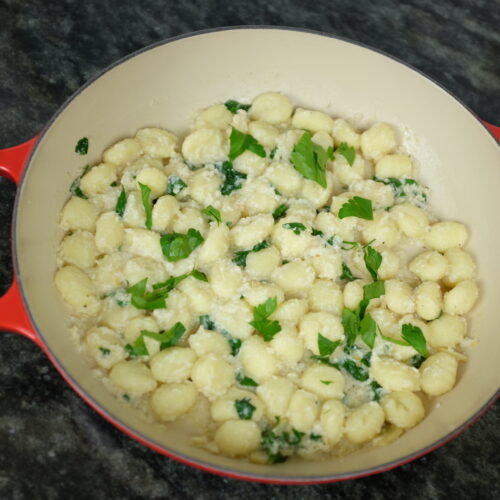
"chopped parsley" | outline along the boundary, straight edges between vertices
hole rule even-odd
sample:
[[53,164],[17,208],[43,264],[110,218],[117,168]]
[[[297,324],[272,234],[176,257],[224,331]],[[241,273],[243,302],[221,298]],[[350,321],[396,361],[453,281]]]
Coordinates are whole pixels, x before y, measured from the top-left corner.
[[256,387],[259,385],[253,379],[247,376],[241,375],[243,374],[238,374],[236,378],[238,383],[242,386],[252,387]]
[[354,162],[355,156],[355,151],[354,147],[349,146],[346,142],[342,142],[336,150],[335,152],[341,154],[347,161],[350,166],[352,166]]
[[373,220],[373,215],[372,204],[371,200],[356,196],[353,197],[340,208],[338,217],[341,219],[347,217],[356,217],[368,220]]
[[358,278],[354,277],[349,267],[344,263],[342,263],[342,273],[340,277],[341,280],[349,281],[353,281],[357,279]]
[[275,221],[285,216],[288,210],[288,206],[285,204],[281,204],[273,211],[272,215]]
[[427,200],[426,188],[421,185],[413,179],[409,178],[399,179],[390,177],[385,179],[377,177],[373,177],[373,181],[379,182],[392,187],[395,197],[404,197],[408,195],[414,195],[421,203],[425,203]]
[[232,262],[239,266],[244,268],[246,265],[246,260],[249,253],[253,252],[257,252],[266,248],[270,246],[269,242],[263,241],[254,246],[252,249],[248,250],[239,251],[235,252]]
[[328,380],[320,380],[321,383],[325,385],[329,385],[334,381]]
[[230,136],[230,143],[229,160],[232,161],[242,154],[244,151],[248,150],[260,157],[265,158],[266,155],[264,147],[252,136],[244,133],[240,131],[233,127]]
[[378,270],[382,262],[382,255],[378,252],[372,247],[368,245],[368,246],[364,247],[364,260],[366,267],[372,278],[375,282],[378,278]]
[[278,150],[277,146],[276,148],[275,146],[270,152],[269,157],[272,161],[274,159]]
[[102,347],[99,347],[99,349],[103,357],[108,357],[111,351],[110,350],[110,349]]
[[363,318],[360,323],[360,334],[363,341],[368,347],[373,348],[375,340],[377,328],[376,322],[373,319],[370,314],[366,314]]
[[324,188],[327,186],[326,179],[326,164],[328,157],[327,152],[319,145],[313,142],[309,132],[304,132],[301,138],[295,146],[290,156],[291,161],[295,169],[307,179],[314,181]]
[[232,163],[226,160],[225,162],[214,165],[217,170],[222,174],[223,178],[223,182],[220,188],[220,191],[222,195],[226,196],[230,195],[233,191],[241,189],[242,185],[242,181],[247,178],[247,175],[234,169]]
[[217,223],[219,225],[222,220],[220,212],[215,208],[211,205],[208,205],[206,208],[201,211],[204,214],[208,216],[213,218]]
[[370,382],[370,387],[372,390],[372,400],[375,401],[379,401],[382,395],[383,387],[375,381]]
[[340,366],[356,380],[360,381],[364,381],[368,380],[369,376],[367,370],[360,366],[356,364],[355,360],[349,359],[344,359],[339,362]]
[[262,435],[261,445],[268,456],[268,463],[273,464],[287,461],[288,455],[292,454],[295,448],[299,446],[305,434],[293,428],[291,432],[285,431],[279,434],[271,430],[265,431]]
[[170,177],[169,177],[166,190],[167,194],[175,196],[176,195],[185,188],[187,187],[187,184],[179,177],[175,175]]
[[207,330],[216,331],[226,337],[231,349],[231,353],[234,357],[237,355],[240,349],[241,345],[241,340],[233,337],[228,331],[220,327],[214,323],[208,315],[201,315],[199,319],[201,326]]
[[152,338],[160,343],[160,350],[164,350],[177,344],[183,335],[186,329],[182,323],[178,322],[168,331],[163,331],[159,333],[146,330],[142,330],[140,334],[134,342],[133,344],[127,344],[125,348],[131,357],[136,357],[150,354],[144,341],[144,337]]
[[240,400],[235,400],[234,404],[237,412],[240,419],[246,420],[250,420],[253,414],[256,409],[256,407],[250,403],[250,398],[244,398]]
[[176,233],[165,234],[161,236],[160,241],[163,254],[170,262],[175,262],[187,258],[198,246],[202,244],[204,240],[199,231],[191,227],[186,234]]
[[411,324],[404,324],[402,327],[402,338],[418,352],[422,357],[426,358],[428,354],[427,351],[426,340],[421,329],[418,327]]
[[257,306],[253,309],[253,321],[248,323],[255,328],[263,337],[266,342],[271,341],[274,336],[281,330],[281,326],[277,320],[268,320],[269,316],[277,309],[277,297],[267,299],[264,303]]
[[147,186],[139,182],[138,182],[141,192],[141,196],[146,216],[145,227],[150,230],[152,229],[152,205],[150,199],[151,189]]
[[425,359],[426,358],[422,356],[417,354],[418,355],[415,355],[410,358],[410,365],[418,369],[421,365]]
[[79,154],[80,155],[85,155],[88,153],[89,141],[87,137],[82,137],[84,138],[79,139],[75,147],[75,152]]
[[166,308],[166,302],[165,300],[170,290],[166,287],[158,287],[151,292],[146,292],[146,289],[148,278],[145,278],[127,289],[127,291],[131,296],[131,302],[133,306],[139,309],[150,310]]
[[70,187],[70,192],[75,196],[79,197],[83,199],[88,199],[87,197],[82,191],[80,187],[80,182],[82,177],[86,174],[90,167],[89,165],[86,165],[83,169],[81,174],[76,178],[75,178]]
[[117,201],[115,208],[115,212],[121,217],[123,217],[125,210],[127,202],[127,196],[124,187],[122,187],[122,189]]
[[322,357],[326,356],[330,356],[343,341],[332,341],[319,333],[318,334],[318,338],[317,342],[318,346],[319,354]]
[[286,223],[282,225],[285,229],[289,229],[292,230],[295,235],[300,235],[300,233],[306,229],[305,225],[301,223],[297,222],[289,222],[291,223]]
[[191,273],[191,276],[200,281],[208,282],[208,279],[205,273],[202,272],[197,270],[193,270]]
[[227,100],[224,104],[224,105],[231,113],[235,114],[240,110],[248,111],[252,105],[248,104],[242,104],[235,100]]

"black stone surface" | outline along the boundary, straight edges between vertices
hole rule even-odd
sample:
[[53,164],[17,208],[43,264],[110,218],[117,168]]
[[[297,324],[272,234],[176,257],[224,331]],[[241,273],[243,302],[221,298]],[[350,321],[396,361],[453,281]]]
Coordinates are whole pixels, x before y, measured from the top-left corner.
[[[398,57],[420,69],[449,89],[484,119],[500,125],[500,4],[498,0],[408,0],[404,1],[328,0],[179,1],[144,0],[140,1],[57,0],[0,0],[0,148],[14,145],[34,136],[73,91],[113,61],[139,48],[171,36],[211,27],[252,24],[287,25],[321,30],[360,41]],[[68,387],[38,348],[16,334],[0,333],[0,499],[52,499],[181,498],[185,499],[280,498],[320,499],[329,498],[374,499],[500,498],[498,438],[500,413],[498,404],[470,429],[444,447],[412,463],[381,475],[337,484],[293,487],[246,483],[214,476],[185,466],[156,454],[125,436],[91,410]],[[11,278],[9,230],[15,188],[9,181],[0,178],[0,294],[6,290]]]

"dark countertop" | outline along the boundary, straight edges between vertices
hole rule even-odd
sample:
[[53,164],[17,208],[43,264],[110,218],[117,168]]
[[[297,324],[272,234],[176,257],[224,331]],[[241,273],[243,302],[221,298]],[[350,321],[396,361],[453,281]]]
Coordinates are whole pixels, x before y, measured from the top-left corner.
[[[189,0],[176,2],[149,0],[139,2],[54,0],[0,0],[0,148],[14,145],[34,136],[69,95],[113,61],[139,48],[171,36],[210,27],[251,24],[287,25],[320,30],[357,40],[392,54],[422,70],[454,93],[481,117],[500,126],[500,0],[417,0],[351,1],[263,0],[243,1]],[[500,498],[498,440],[500,405],[496,405],[479,422],[444,447],[423,458],[382,475],[337,484],[295,487],[254,484],[218,477],[188,467],[154,453],[116,430],[78,398],[35,345],[15,334],[0,333],[0,499],[139,498],[299,498],[307,500],[330,498],[376,499],[389,498]],[[9,226],[15,190],[11,182],[0,178],[0,294],[6,290],[11,278]]]

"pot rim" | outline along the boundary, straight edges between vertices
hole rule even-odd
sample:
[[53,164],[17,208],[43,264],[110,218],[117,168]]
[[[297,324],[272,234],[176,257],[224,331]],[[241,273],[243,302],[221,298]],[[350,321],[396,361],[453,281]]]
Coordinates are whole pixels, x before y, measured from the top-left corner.
[[355,45],[389,58],[407,67],[436,85],[470,113],[489,134],[493,135],[472,110],[451,92],[426,74],[399,58],[367,44],[329,33],[305,28],[265,25],[241,25],[235,26],[211,28],[187,33],[164,39],[137,50],[117,60],[92,77],[67,98],[54,114],[42,131],[26,162],[15,197],[11,235],[14,272],[18,279],[19,288],[23,303],[43,350],[64,379],[81,398],[99,414],[128,436],[155,451],[183,463],[204,471],[236,479],[276,484],[314,484],[336,482],[360,478],[387,471],[415,460],[442,446],[457,436],[475,422],[494,404],[500,395],[500,390],[497,390],[477,412],[455,429],[430,445],[413,453],[378,466],[353,472],[323,476],[300,476],[290,477],[277,474],[265,475],[242,472],[229,468],[217,466],[202,460],[191,459],[188,455],[174,451],[130,427],[119,418],[115,417],[80,386],[79,382],[68,373],[54,354],[37,325],[25,296],[24,286],[20,278],[16,239],[18,206],[20,202],[20,195],[26,175],[31,165],[31,161],[48,131],[57,118],[61,115],[72,101],[101,77],[126,61],[155,48],[183,39],[217,32],[247,30],[262,30],[291,31],[326,37]]

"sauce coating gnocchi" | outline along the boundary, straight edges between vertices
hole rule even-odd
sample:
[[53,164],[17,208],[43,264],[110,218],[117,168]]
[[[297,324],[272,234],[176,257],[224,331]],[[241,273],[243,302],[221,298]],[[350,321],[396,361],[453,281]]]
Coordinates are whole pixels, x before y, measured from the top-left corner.
[[181,138],[162,128],[146,127],[108,147],[102,155],[102,161],[88,168],[71,184],[71,196],[60,213],[61,238],[54,284],[67,306],[83,347],[112,390],[165,425],[175,420],[197,421],[195,442],[210,451],[259,463],[279,463],[294,455],[316,459],[342,455],[362,446],[377,445],[418,425],[430,409],[432,400],[455,386],[463,342],[467,337],[467,315],[481,294],[475,280],[475,261],[465,248],[469,230],[459,221],[438,220],[428,208],[428,190],[413,178],[418,167],[398,142],[398,131],[388,123],[376,123],[361,132],[346,120],[314,109],[294,108],[288,97],[278,92],[265,92],[246,105],[233,100],[208,106],[194,117],[190,132]]

